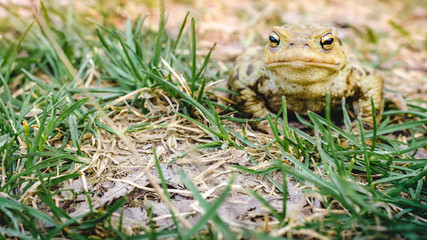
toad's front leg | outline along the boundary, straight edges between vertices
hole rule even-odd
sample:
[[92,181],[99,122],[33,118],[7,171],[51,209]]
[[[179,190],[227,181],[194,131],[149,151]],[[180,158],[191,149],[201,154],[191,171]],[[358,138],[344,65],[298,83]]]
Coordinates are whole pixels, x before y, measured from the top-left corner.
[[[269,112],[270,112],[267,108],[263,99],[255,92],[251,88],[246,88],[238,92],[239,96],[236,97],[236,101],[238,105],[238,109],[245,115],[250,115],[256,118],[261,118],[266,117]],[[271,132],[267,119],[263,121],[251,125],[258,129],[265,132]]]
[[[378,124],[380,123],[383,110],[384,106],[383,94],[383,90],[384,80],[381,75],[375,72],[364,69],[364,74],[362,78],[360,78],[358,83],[359,93],[358,99],[355,99],[353,106],[357,115],[361,118],[362,123],[369,126],[369,127],[373,127],[373,124]],[[376,123],[373,122],[373,116],[371,104],[371,97],[375,107]]]

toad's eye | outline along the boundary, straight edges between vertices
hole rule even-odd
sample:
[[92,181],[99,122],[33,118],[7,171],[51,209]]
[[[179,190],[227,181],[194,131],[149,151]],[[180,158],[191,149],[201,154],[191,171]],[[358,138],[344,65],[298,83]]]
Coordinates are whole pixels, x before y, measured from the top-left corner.
[[269,46],[273,48],[277,47],[279,45],[280,41],[280,37],[277,33],[273,31],[270,35],[269,38]]
[[332,49],[335,38],[332,33],[325,33],[320,39],[320,43],[321,47],[325,50],[330,50]]

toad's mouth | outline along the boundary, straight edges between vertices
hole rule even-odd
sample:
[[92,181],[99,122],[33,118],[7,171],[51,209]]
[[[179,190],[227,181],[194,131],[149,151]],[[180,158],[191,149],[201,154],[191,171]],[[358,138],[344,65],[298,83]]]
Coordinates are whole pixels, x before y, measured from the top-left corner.
[[318,67],[336,69],[341,69],[343,66],[343,64],[334,62],[329,62],[313,61],[297,60],[294,60],[290,61],[279,61],[267,63],[266,66],[269,68],[284,67],[297,68]]

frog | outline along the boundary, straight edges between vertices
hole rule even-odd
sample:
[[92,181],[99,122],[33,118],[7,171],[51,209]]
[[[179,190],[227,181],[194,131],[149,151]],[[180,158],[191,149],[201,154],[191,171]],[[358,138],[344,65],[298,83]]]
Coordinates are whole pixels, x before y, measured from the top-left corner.
[[[364,128],[369,129],[380,123],[384,105],[384,79],[379,72],[368,66],[362,64],[352,55],[346,52],[335,27],[312,23],[310,24],[289,24],[272,27],[266,46],[250,47],[237,57],[228,79],[229,88],[237,94],[233,98],[238,110],[245,115],[257,118],[264,118],[270,113],[277,113],[282,107],[282,97],[285,97],[287,109],[301,115],[307,115],[309,111],[317,113],[324,113],[326,104],[326,98],[329,93],[331,110],[341,109],[343,98],[352,103],[354,112],[361,120]],[[254,127],[268,132],[269,127],[268,122],[265,120]],[[376,120],[374,124],[373,111],[371,103],[371,98],[374,104]],[[357,120],[353,120],[353,126],[357,126]]]

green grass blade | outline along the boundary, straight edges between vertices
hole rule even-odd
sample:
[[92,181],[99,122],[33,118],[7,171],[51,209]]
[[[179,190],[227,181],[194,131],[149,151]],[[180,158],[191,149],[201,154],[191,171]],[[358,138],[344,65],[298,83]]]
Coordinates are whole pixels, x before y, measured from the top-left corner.
[[[163,193],[164,193],[168,201],[171,202],[171,200],[170,195],[168,191],[168,187],[160,166],[160,164],[157,156],[156,149],[157,148],[153,147],[153,154],[155,161],[155,166],[159,177],[161,181],[161,185],[163,189]],[[182,234],[180,228],[179,223],[175,215],[174,210],[173,212],[170,208],[169,210],[171,214],[172,218],[172,219],[176,228],[178,235],[179,238],[182,238]]]
[[397,188],[393,189],[387,193],[386,194],[391,197],[394,197],[402,191],[408,187],[421,179],[427,175],[427,166],[425,166],[421,172],[415,176],[403,183],[399,184],[399,185]]
[[80,100],[71,105],[56,118],[52,126],[52,129],[54,129],[57,127],[69,116],[77,109],[78,109],[83,105],[90,99],[88,98],[84,98]]
[[52,225],[56,225],[57,224],[55,220],[53,219],[48,215],[38,210],[21,203],[15,201],[11,199],[7,199],[2,197],[0,197],[0,205],[5,208],[17,210],[23,212],[27,212],[32,216],[43,221],[44,222]]
[[160,16],[159,27],[157,33],[156,39],[155,40],[155,44],[154,53],[150,62],[152,66],[157,66],[159,65],[161,52],[162,46],[162,38],[164,30],[165,24],[165,5],[164,0],[160,0]]
[[196,72],[197,68],[196,63],[196,35],[195,37],[196,34],[194,18],[191,18],[191,58],[192,62],[191,69],[191,83],[190,87],[192,95],[192,97],[195,91],[195,84],[197,79]]
[[214,49],[216,45],[216,43],[214,43],[214,45],[210,49],[203,62],[196,76],[196,79],[199,79],[203,72],[206,68],[212,52]]
[[186,16],[185,17],[178,33],[178,35],[175,41],[174,49],[174,53],[176,51],[181,41],[181,36],[182,38],[183,31],[185,27],[188,17],[190,13],[191,12],[187,12]]
[[8,81],[9,77],[13,70],[15,64],[14,63],[19,50],[21,46],[23,41],[34,24],[35,22],[34,20],[27,28],[22,35],[19,40],[16,46],[13,51],[12,55],[7,60],[2,63],[5,64],[9,64],[9,67],[5,77],[6,81]]
[[282,212],[281,219],[282,219],[279,225],[283,226],[285,222],[286,218],[287,210],[288,189],[287,181],[286,179],[286,175],[285,170],[284,172],[282,168],[281,170],[282,174],[282,186],[283,190],[282,201]]
[[81,152],[79,139],[78,132],[79,132],[78,129],[76,119],[73,115],[69,115],[68,119],[69,129],[70,132],[73,145],[74,146],[78,149],[78,152]]
[[337,156],[335,144],[333,140],[333,138],[331,128],[332,123],[331,122],[331,109],[330,111],[331,103],[331,97],[329,92],[326,97],[326,107],[325,107],[327,126],[327,132],[328,144],[330,148],[334,162],[337,168],[340,175],[341,175],[345,174],[344,163],[339,161]]
[[250,194],[256,199],[269,210],[272,215],[281,222],[285,221],[283,215],[279,214],[276,209],[275,209],[268,203],[269,202],[257,193],[251,189]]
[[[178,174],[183,182],[187,188],[187,189],[191,191],[193,196],[195,200],[197,200],[202,207],[207,211],[211,210],[212,211],[217,209],[212,208],[210,204],[205,200],[191,181],[182,170],[178,170]],[[216,215],[212,216],[212,220],[216,225],[226,239],[236,239],[235,235],[234,234],[224,222]],[[214,202],[220,205],[222,201],[223,203],[223,199],[218,199]],[[225,190],[224,190],[221,195],[225,198],[228,194],[229,193],[225,194]],[[227,185],[226,189],[231,188],[231,184],[230,184],[228,185]]]
[[120,136],[121,134],[107,124],[106,124],[102,122],[97,119],[96,118],[94,122],[96,125],[97,126],[106,131],[113,134],[118,135]]
[[[232,178],[229,183],[225,188],[223,191],[214,202],[212,205],[205,209],[207,211],[193,227],[184,237],[184,239],[188,239],[203,228],[209,220],[213,220],[217,215],[216,211],[217,211],[220,206],[224,203],[226,197],[230,194],[231,190],[231,186],[234,181],[234,178]],[[226,234],[229,234],[229,230],[223,227],[219,229],[224,230],[222,231],[227,230]],[[235,238],[231,238],[229,239],[233,239]]]
[[93,219],[88,220],[82,223],[81,222],[80,229],[88,229],[92,228],[96,225],[103,222],[105,220],[110,217],[112,217],[110,216],[127,202],[127,197],[122,197],[117,200],[110,206],[109,207],[105,213],[98,217]]
[[371,99],[371,105],[373,120],[373,137],[372,142],[371,151],[374,151],[376,145],[377,137],[377,120],[375,107],[374,102],[372,96]]
[[364,131],[363,128],[362,123],[360,118],[358,118],[360,135],[361,140],[363,147],[364,155],[363,155],[365,163],[368,184],[371,185],[372,181],[371,174],[371,167],[369,155],[366,144]]
[[344,96],[342,99],[342,105],[341,103],[342,109],[344,122],[346,131],[349,133],[351,133],[352,129],[352,126],[350,118],[347,112],[347,108],[345,106],[346,102]]

